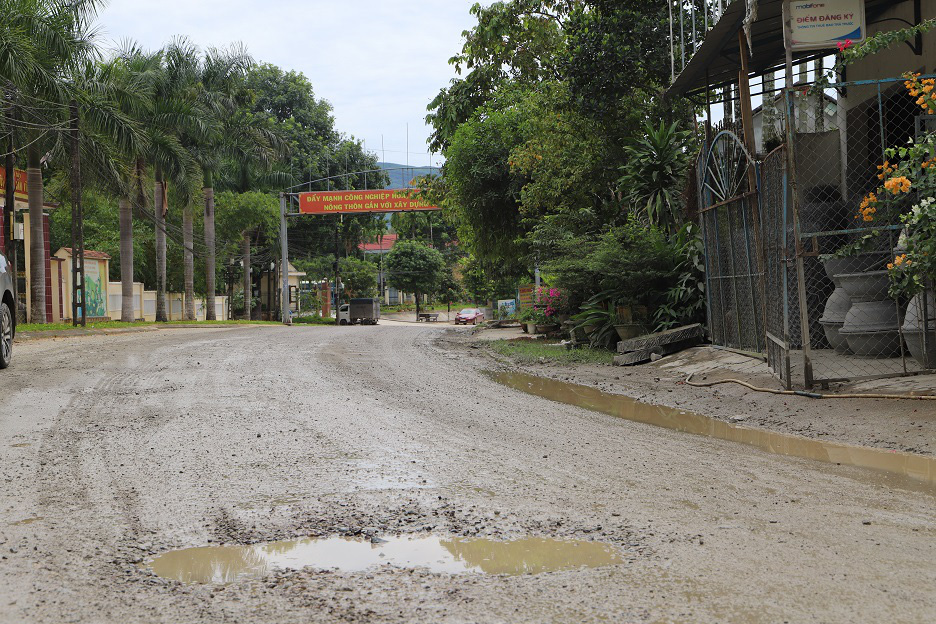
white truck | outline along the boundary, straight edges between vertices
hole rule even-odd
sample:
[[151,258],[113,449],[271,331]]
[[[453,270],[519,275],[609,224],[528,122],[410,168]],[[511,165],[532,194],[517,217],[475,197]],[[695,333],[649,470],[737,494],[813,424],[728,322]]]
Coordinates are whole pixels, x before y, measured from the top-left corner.
[[352,298],[349,304],[342,304],[338,310],[338,321],[339,325],[346,325],[359,323],[363,325],[376,325],[380,317],[380,303],[379,299],[373,298]]

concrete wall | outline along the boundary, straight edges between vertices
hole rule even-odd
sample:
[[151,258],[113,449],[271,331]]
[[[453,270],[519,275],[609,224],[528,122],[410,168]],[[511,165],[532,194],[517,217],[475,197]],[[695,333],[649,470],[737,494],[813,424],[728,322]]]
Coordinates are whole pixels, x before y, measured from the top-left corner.
[[[134,282],[134,319],[154,322],[156,317],[156,292],[144,290],[144,284]],[[109,282],[108,295],[110,315],[112,319],[120,319],[122,303],[122,290],[120,282]],[[183,321],[184,297],[183,293],[167,293],[168,311],[168,321]],[[229,309],[227,296],[216,296],[216,316],[218,320],[227,320]],[[204,298],[196,298],[195,302],[196,320],[203,322],[206,318],[206,304]]]

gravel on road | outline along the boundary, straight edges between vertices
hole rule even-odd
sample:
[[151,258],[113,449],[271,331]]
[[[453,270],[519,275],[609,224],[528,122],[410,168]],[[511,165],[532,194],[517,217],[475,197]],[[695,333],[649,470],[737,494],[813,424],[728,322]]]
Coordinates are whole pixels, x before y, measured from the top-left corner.
[[[0,375],[0,622],[707,622],[930,622],[936,620],[936,500],[932,493],[904,490],[871,471],[774,455],[744,446],[635,423],[513,391],[482,375],[492,360],[448,344],[451,327],[388,323],[373,327],[243,327],[171,330],[30,341],[16,345],[14,365]],[[623,565],[516,576],[441,573],[384,566],[360,572],[307,569],[277,571],[258,579],[222,584],[186,584],[154,576],[146,562],[170,549],[221,544],[245,544],[314,536],[381,535],[455,535],[507,540],[535,536],[610,542],[622,556]]]

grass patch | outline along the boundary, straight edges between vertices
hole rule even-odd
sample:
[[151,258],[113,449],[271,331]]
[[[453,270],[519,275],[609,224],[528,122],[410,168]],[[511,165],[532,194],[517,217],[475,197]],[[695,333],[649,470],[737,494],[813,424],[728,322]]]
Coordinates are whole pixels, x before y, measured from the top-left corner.
[[[88,322],[86,329],[105,329],[153,326],[192,325],[280,325],[281,323],[277,321],[218,320],[214,321],[173,321],[161,323],[146,321],[128,322],[115,321]],[[81,326],[76,327],[69,323],[50,323],[46,324],[32,323],[23,323],[16,326],[17,332],[61,331],[75,329],[82,329]]]
[[336,325],[336,319],[329,317],[324,317],[317,315],[307,316],[294,317],[291,321],[295,324],[320,325],[329,325],[333,326]]
[[537,363],[544,359],[548,362],[555,363],[566,363],[611,364],[614,356],[611,351],[586,347],[581,347],[574,349],[567,349],[555,342],[540,340],[521,340],[513,341],[499,340],[491,343],[491,348],[497,353],[511,358],[521,363]]

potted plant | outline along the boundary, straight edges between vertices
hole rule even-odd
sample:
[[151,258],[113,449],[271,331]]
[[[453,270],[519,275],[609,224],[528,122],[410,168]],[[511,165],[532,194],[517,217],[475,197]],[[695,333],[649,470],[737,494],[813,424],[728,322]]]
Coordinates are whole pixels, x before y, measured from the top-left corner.
[[521,326],[522,331],[525,333],[535,333],[535,327],[533,321],[534,307],[523,308],[518,314],[517,319]]
[[625,340],[646,334],[648,330],[645,324],[647,317],[647,306],[628,304],[619,304],[615,308],[615,312],[613,319],[614,328],[621,340]]
[[535,308],[532,315],[531,320],[534,329],[533,333],[540,334],[544,334],[554,330],[557,326],[553,324],[549,323],[549,321],[544,310],[537,308]]
[[614,325],[613,313],[608,309],[607,293],[599,293],[583,304],[580,312],[570,318],[576,323],[575,328],[580,329],[585,333],[592,347],[612,348],[616,345],[618,338]]

